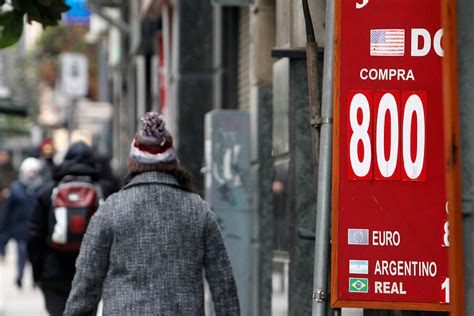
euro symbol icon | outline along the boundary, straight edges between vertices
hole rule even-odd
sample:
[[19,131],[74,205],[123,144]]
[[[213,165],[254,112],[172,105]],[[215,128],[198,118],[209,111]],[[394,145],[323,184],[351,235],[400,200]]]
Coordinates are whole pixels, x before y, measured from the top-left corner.
[[357,7],[355,8],[360,9],[364,7],[368,4],[369,0],[362,0],[362,3],[358,3],[357,1],[356,6]]

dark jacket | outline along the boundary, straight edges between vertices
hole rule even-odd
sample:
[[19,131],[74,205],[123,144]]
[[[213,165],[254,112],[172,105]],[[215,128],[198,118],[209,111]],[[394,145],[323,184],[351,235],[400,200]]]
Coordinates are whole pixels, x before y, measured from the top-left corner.
[[54,188],[60,180],[69,175],[76,176],[89,176],[95,180],[97,176],[92,150],[83,143],[76,143],[71,146],[66,155],[63,163],[57,168],[53,174],[53,180],[43,190],[39,192],[28,226],[28,238],[27,240],[29,257],[32,264],[34,280],[48,287],[54,287],[60,290],[69,291],[71,283],[75,273],[75,262],[79,252],[66,252],[56,250],[50,247],[48,243],[50,228],[50,223],[49,219],[53,211],[51,196]]
[[0,213],[4,210],[4,206],[6,199],[2,193],[3,189],[9,189],[13,181],[14,182],[16,178],[17,180],[17,173],[11,163],[7,163],[9,164],[0,164]]
[[24,184],[19,181],[14,181],[10,188],[10,194],[5,203],[5,210],[1,217],[0,224],[0,232],[5,233],[17,240],[25,241],[27,237],[27,228],[28,220],[32,211],[36,196],[36,191],[29,192]]
[[96,163],[96,168],[98,172],[98,184],[101,186],[104,199],[105,199],[112,194],[120,190],[121,186],[121,182],[115,176],[110,165],[110,159],[107,157],[102,155],[95,157]]
[[8,188],[17,177],[17,173],[15,169],[11,163],[7,163],[9,164],[1,164],[0,167],[0,190],[2,190]]
[[156,172],[147,172],[138,175],[119,192],[109,197],[92,218],[83,241],[80,254],[77,261],[77,270],[64,315],[88,315],[102,296],[104,315],[204,315],[204,298],[203,269],[212,294],[216,315],[239,316],[239,305],[236,287],[230,262],[218,226],[216,216],[199,196],[182,190],[172,175]]

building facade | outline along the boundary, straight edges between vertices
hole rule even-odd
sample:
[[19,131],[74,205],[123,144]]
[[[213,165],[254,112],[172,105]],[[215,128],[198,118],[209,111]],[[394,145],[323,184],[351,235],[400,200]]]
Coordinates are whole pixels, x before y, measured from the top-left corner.
[[[116,169],[125,174],[130,140],[136,130],[138,119],[145,111],[155,110],[163,113],[174,136],[180,160],[192,172],[200,192],[205,193],[205,174],[212,166],[206,165],[205,114],[213,110],[232,110],[248,113],[250,145],[250,178],[249,211],[252,215],[248,247],[250,274],[242,283],[240,293],[244,315],[309,315],[311,311],[313,290],[314,242],[302,239],[297,234],[299,227],[314,231],[316,219],[316,183],[318,166],[314,162],[309,115],[305,44],[306,34],[301,0],[237,0],[233,1],[213,0],[132,0],[126,1],[90,0],[91,10],[105,22],[104,27],[97,31],[93,40],[98,43],[99,75],[99,96],[114,105],[113,138],[113,155]],[[325,36],[325,0],[309,0],[318,47],[318,68],[322,77]],[[376,311],[364,311],[368,315],[398,315],[402,312]],[[405,315],[423,313],[403,312]]]

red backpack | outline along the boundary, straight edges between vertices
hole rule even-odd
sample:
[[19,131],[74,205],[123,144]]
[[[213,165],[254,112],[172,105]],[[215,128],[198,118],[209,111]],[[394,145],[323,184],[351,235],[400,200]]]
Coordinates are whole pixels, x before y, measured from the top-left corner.
[[91,177],[86,177],[67,176],[53,189],[52,198],[52,205],[53,211],[50,215],[50,246],[58,250],[67,251],[79,251],[81,243],[91,217],[96,211],[102,200],[102,196],[100,188],[92,182]]

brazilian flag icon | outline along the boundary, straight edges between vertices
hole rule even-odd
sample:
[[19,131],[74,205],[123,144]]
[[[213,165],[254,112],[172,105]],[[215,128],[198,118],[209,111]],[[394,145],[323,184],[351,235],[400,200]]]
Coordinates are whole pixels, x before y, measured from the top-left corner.
[[366,278],[349,278],[349,292],[356,293],[368,293],[368,279]]

